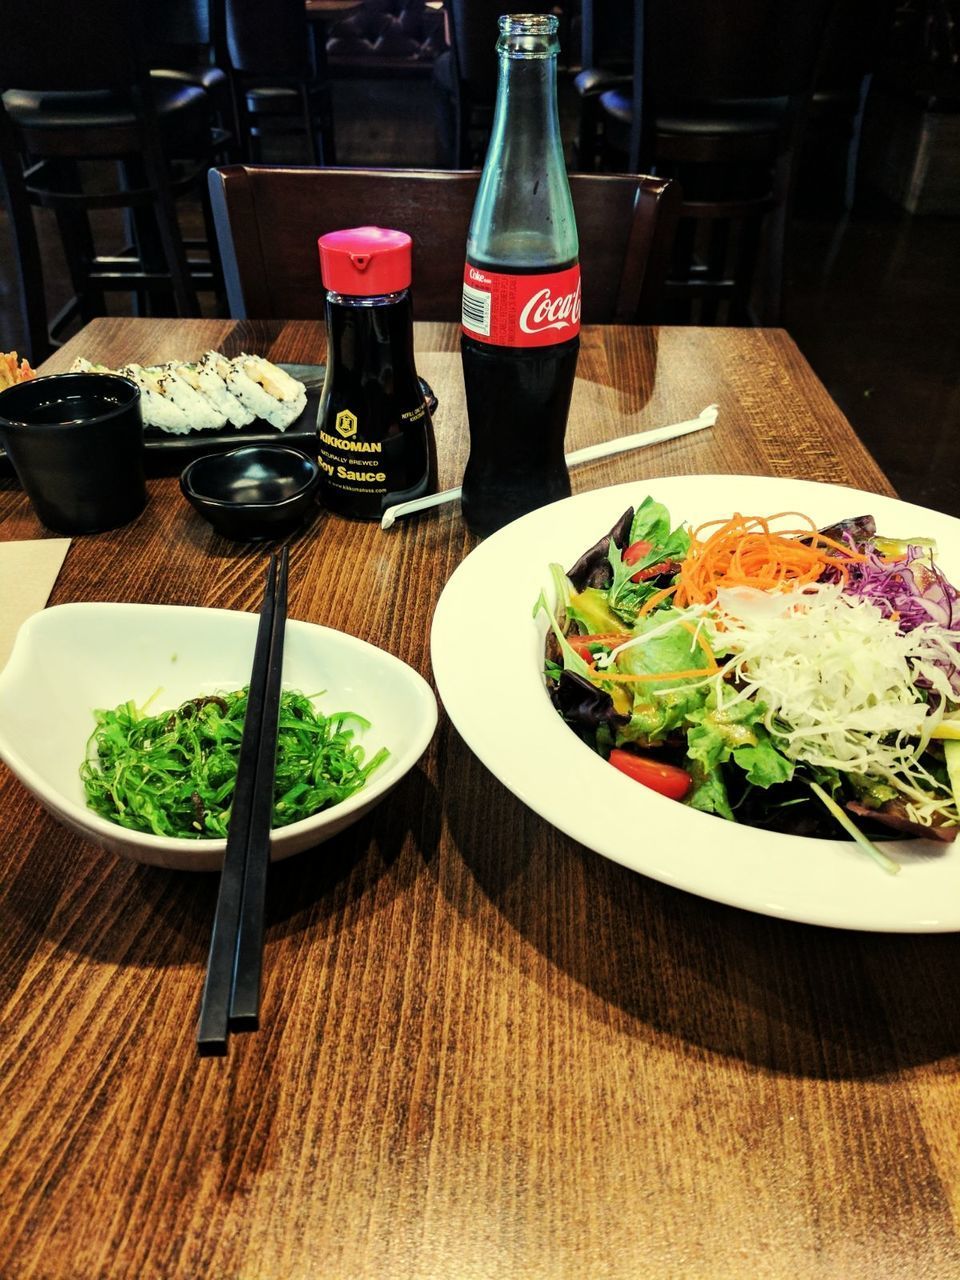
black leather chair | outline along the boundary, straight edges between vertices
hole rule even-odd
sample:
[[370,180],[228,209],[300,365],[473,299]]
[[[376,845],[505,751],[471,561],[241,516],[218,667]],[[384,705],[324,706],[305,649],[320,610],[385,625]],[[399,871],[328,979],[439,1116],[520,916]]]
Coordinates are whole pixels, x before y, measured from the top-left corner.
[[576,167],[581,171],[591,171],[597,167],[600,136],[599,125],[599,97],[602,92],[617,86],[632,87],[633,56],[633,10],[629,0],[584,0],[581,11],[580,30],[580,70],[574,79],[574,86],[580,98],[580,118],[576,146]]
[[[0,159],[17,260],[18,283],[33,360],[41,357],[70,320],[105,313],[105,291],[133,292],[140,302],[183,315],[199,315],[197,288],[215,287],[216,273],[209,261],[189,263],[177,219],[176,196],[190,190],[204,191],[203,177],[222,139],[210,131],[208,99],[202,88],[150,79],[142,40],[143,26],[137,0],[3,0],[8,33],[0,47]],[[36,204],[55,214],[75,295],[53,321],[47,321],[32,208]],[[130,213],[134,242],[111,254],[98,251],[90,221],[91,210],[120,209]]]
[[300,134],[306,138],[308,159],[315,165],[336,163],[332,106],[323,53],[317,46],[316,25],[309,22],[303,0],[226,0],[226,40],[238,104],[244,154],[254,160],[262,158],[262,141],[270,135]]
[[147,52],[152,76],[201,88],[207,93],[215,123],[224,133],[224,160],[237,159],[240,134],[238,108],[235,97],[226,39],[225,0],[163,0],[162,4],[149,4],[144,10]]
[[[675,256],[667,285],[668,319],[778,324],[781,319],[785,239],[803,133],[820,54],[837,0],[738,0],[734,6],[710,0],[632,0],[632,70],[628,81],[621,74],[580,85],[598,129],[594,139],[581,127],[581,152],[598,151],[600,168],[650,172],[679,180],[683,193]],[[584,0],[586,13],[598,0]]]
[[897,11],[906,12],[897,0],[840,0],[821,56],[804,139],[799,176],[798,200],[805,210],[834,216],[852,209],[856,187],[860,144],[868,96],[886,35],[892,28]]

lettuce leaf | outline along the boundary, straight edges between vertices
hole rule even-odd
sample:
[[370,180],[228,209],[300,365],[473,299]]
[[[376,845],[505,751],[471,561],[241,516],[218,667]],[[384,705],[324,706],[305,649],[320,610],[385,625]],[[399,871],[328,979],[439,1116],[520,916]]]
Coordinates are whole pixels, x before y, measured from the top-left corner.
[[715,694],[711,691],[702,709],[690,713],[692,724],[687,735],[687,751],[689,759],[697,762],[707,771],[714,770],[731,761],[744,771],[750,784],[764,788],[788,781],[793,777],[794,764],[779,752],[770,733],[762,722],[766,707],[760,702],[745,700],[717,708]]
[[[563,671],[551,691],[551,699],[554,705],[567,724],[584,740],[597,749],[601,746],[598,733],[605,724],[613,731],[626,723],[627,717],[617,713],[610,694],[582,676],[570,671]],[[608,734],[606,742],[612,741]]]
[[589,670],[588,664],[579,656],[568,642],[556,615],[547,600],[545,593],[541,592],[532,611],[535,619],[542,610],[547,616],[549,625],[558,643],[564,670],[573,672],[582,676],[586,676]]
[[629,742],[642,746],[662,743],[668,736],[684,729],[692,713],[698,709],[706,696],[703,688],[697,687],[681,686],[655,697],[635,693],[633,711],[629,721],[617,732],[617,745]]
[[[671,530],[669,513],[663,505],[647,497],[635,512],[626,546],[620,546],[611,538],[607,547],[607,555],[611,576],[607,592],[608,606],[614,614],[631,624],[635,621],[638,612],[648,597],[660,588],[663,582],[655,578],[633,583],[633,577],[644,569],[663,563],[680,562],[689,548],[690,537],[683,525]],[[651,543],[647,554],[630,565],[623,561],[623,550],[641,540]]]
[[737,748],[732,751],[732,761],[744,771],[748,782],[763,789],[792,780],[794,772],[794,763],[781,754],[775,746],[771,736],[764,726],[758,725],[755,730],[757,737],[756,744]]
[[705,769],[700,761],[692,761],[688,769],[693,779],[693,786],[683,803],[687,806],[700,811],[716,815],[730,821],[736,821],[727,793],[725,782],[719,768]]
[[[643,637],[643,643],[634,644],[619,654],[616,660],[616,669],[624,673],[643,674],[667,673],[703,667],[706,661],[705,656],[689,630],[678,623],[686,617],[681,611],[674,609],[663,609],[637,620],[633,629],[633,637]],[[663,687],[672,687],[683,682],[670,678]],[[647,684],[648,691],[660,687],[660,682],[652,681]]]
[[634,567],[634,571],[665,559],[683,559],[690,547],[690,537],[685,527],[681,525],[671,530],[671,520],[667,507],[648,496],[635,511],[630,531],[629,544],[642,540],[650,542],[652,549],[648,556]]
[[620,618],[614,615],[609,606],[606,592],[588,586],[582,592],[570,591],[567,600],[567,617],[581,626],[583,634],[610,634],[623,633],[624,639],[628,638],[629,634]]
[[669,673],[702,666],[705,660],[689,631],[683,625],[669,626],[669,622],[682,616],[678,610],[664,609],[636,621],[633,636],[650,636],[644,643],[632,645],[617,657],[615,669],[623,674],[648,675],[663,672],[669,677],[662,681],[652,680],[627,685],[633,696],[633,710],[629,723],[617,732],[618,742],[631,742],[641,745],[661,742],[670,734],[685,728],[703,706],[709,694],[709,687],[701,677],[676,678]]

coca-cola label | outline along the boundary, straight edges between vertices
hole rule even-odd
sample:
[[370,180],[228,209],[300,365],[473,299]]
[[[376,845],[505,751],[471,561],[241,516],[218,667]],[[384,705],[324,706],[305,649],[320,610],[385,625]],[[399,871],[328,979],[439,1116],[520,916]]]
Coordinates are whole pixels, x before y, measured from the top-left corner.
[[466,335],[494,345],[512,347],[534,347],[552,345],[574,338],[580,331],[581,294],[580,271],[578,264],[556,271],[533,274],[515,274],[494,272],[468,263],[465,267],[462,303],[462,326]]

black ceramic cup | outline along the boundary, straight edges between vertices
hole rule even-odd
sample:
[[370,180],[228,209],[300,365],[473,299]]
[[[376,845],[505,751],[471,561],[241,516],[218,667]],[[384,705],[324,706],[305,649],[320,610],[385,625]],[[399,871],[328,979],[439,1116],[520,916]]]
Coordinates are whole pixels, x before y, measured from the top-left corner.
[[53,532],[74,535],[101,531],[125,525],[141,513],[146,505],[140,390],[133,381],[119,375],[82,372],[50,375],[20,383],[0,393],[0,443],[6,451],[39,520]]

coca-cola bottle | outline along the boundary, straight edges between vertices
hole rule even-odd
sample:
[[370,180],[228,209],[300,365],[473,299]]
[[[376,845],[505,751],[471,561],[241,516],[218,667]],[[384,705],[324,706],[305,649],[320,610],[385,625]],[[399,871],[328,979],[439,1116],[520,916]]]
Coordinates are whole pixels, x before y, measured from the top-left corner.
[[579,243],[560,134],[556,97],[557,17],[523,14],[500,16],[498,89],[492,131],[468,236],[463,290],[461,347],[471,448],[462,486],[462,510],[470,530],[487,535],[518,516],[571,493],[564,453],[564,436],[579,351],[580,304]]

